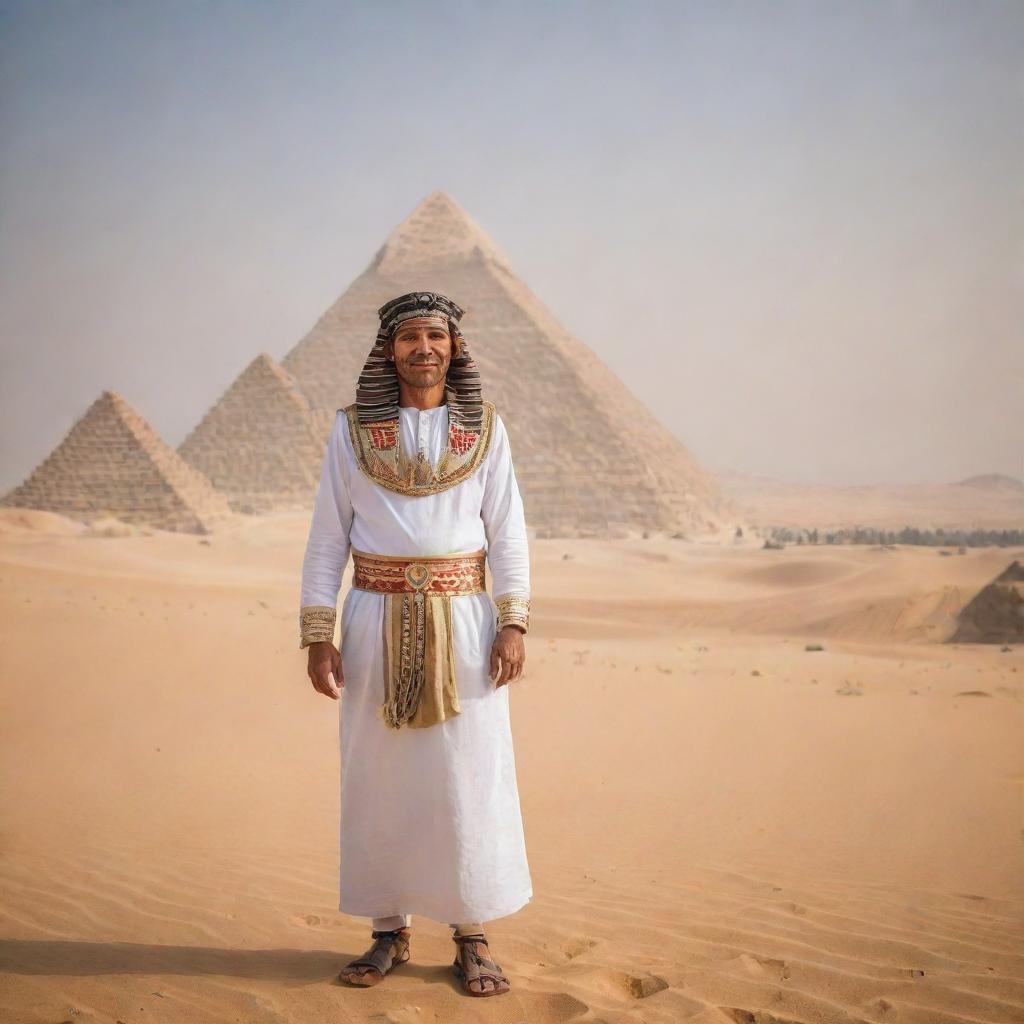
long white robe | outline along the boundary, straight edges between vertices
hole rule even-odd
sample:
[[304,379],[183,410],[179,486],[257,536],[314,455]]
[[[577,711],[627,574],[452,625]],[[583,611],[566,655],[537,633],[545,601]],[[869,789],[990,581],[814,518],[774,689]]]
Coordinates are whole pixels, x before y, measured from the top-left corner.
[[[496,630],[497,608],[490,593],[451,598],[455,671],[461,714],[430,727],[390,729],[378,715],[384,694],[382,637],[384,594],[352,589],[346,595],[341,614],[342,696],[339,703],[341,760],[340,911],[365,918],[417,913],[441,922],[485,921],[512,914],[533,896],[517,784],[509,711],[511,683],[497,688],[489,676],[489,657]],[[339,410],[328,442],[303,563],[300,606],[335,606],[350,548],[376,554],[417,556],[471,552],[486,546],[493,596],[515,594],[529,598],[530,585],[526,526],[505,425],[496,413],[489,451],[475,472],[465,480],[434,495],[408,496],[385,489],[365,475],[356,461],[346,416]],[[424,450],[435,467],[448,439],[448,408],[444,405],[426,410],[400,406],[400,444],[406,454]]]

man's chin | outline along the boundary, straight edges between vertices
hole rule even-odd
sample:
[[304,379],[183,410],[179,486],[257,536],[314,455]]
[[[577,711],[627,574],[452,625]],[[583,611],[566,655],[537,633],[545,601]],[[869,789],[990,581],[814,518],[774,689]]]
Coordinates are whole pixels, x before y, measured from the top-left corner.
[[433,386],[441,382],[444,378],[445,374],[434,367],[430,367],[422,370],[417,370],[414,368],[407,372],[406,382],[413,386],[422,387],[428,387]]

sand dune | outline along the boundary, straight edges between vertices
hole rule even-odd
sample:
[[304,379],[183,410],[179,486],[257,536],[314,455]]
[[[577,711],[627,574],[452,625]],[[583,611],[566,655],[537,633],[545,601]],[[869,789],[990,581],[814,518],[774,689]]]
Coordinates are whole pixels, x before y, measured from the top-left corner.
[[27,1022],[582,1021],[714,1024],[1024,1021],[1024,762],[1021,651],[943,642],[959,609],[1022,552],[985,549],[950,558],[914,549],[717,547],[673,541],[535,541],[533,548],[536,598],[527,672],[512,693],[518,769],[536,896],[521,913],[488,924],[494,953],[514,981],[511,995],[479,1002],[461,995],[448,968],[455,951],[442,924],[414,918],[413,960],[375,989],[359,991],[330,984],[335,970],[367,946],[368,923],[337,912],[337,707],[311,691],[295,636],[298,571],[308,520],[245,517],[209,539],[143,531],[124,537],[88,536],[56,518],[0,519],[0,597],[4,621],[0,1021]]

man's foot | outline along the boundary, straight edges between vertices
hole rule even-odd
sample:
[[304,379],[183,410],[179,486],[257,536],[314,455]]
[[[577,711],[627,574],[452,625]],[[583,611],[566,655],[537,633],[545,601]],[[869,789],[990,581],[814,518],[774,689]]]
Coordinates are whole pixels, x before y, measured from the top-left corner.
[[464,989],[473,996],[491,996],[510,992],[510,983],[500,966],[490,958],[487,940],[483,933],[464,936],[453,934],[453,939],[459,948],[452,967],[455,974],[461,981]]
[[364,954],[343,967],[338,974],[338,979],[351,984],[362,986],[370,986],[378,984],[393,967],[410,959],[410,940],[411,932],[408,927],[388,931],[371,931],[375,942]]

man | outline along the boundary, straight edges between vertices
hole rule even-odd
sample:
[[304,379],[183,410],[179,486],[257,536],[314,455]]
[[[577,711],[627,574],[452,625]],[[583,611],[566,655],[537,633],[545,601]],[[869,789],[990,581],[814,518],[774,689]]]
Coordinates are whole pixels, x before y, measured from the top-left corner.
[[[379,308],[380,328],[358,382],[355,403],[338,411],[326,451],[303,563],[299,647],[308,647],[308,675],[318,693],[339,699],[342,768],[340,910],[372,919],[373,946],[338,974],[350,984],[373,985],[409,956],[411,914],[418,913],[451,925],[457,950],[452,968],[469,994],[486,997],[510,991],[509,980],[491,957],[482,922],[518,911],[532,896],[515,770],[507,684],[521,678],[529,616],[530,580],[525,519],[505,426],[491,403],[481,398],[480,376],[459,328],[464,309],[436,291],[402,294]],[[351,550],[354,581],[342,607],[340,652],[333,644],[339,584]],[[491,570],[494,600],[484,590],[485,559]]]

